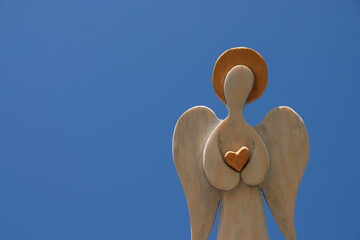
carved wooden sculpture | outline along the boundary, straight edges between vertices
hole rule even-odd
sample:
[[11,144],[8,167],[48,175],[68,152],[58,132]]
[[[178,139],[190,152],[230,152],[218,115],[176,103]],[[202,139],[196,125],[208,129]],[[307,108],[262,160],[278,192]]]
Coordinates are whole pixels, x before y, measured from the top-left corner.
[[256,51],[246,48],[234,48],[223,53],[216,62],[213,74],[213,84],[215,91],[218,96],[228,108],[229,114],[227,118],[221,121],[217,117],[213,111],[206,107],[202,106],[193,107],[184,113],[177,122],[174,132],[173,141],[173,152],[174,162],[186,196],[189,210],[191,225],[191,240],[198,240],[207,239],[213,226],[219,204],[221,201],[218,231],[218,239],[223,240],[242,239],[240,240],[268,239],[261,190],[264,195],[267,203],[279,227],[287,240],[296,239],[294,225],[294,213],[297,191],[308,161],[309,153],[309,146],[308,137],[305,126],[299,115],[289,107],[278,107],[270,111],[259,125],[252,127],[245,122],[243,115],[243,109],[245,105],[259,98],[265,90],[267,82],[267,70],[265,61]]

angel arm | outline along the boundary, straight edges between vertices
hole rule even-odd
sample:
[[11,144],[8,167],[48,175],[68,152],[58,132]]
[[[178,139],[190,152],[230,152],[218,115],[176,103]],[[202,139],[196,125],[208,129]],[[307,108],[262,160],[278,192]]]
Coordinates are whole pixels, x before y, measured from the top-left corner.
[[254,132],[255,136],[254,137],[254,151],[248,163],[244,169],[241,173],[241,177],[243,182],[250,186],[256,186],[262,183],[266,176],[268,172],[269,168],[269,158],[267,149],[264,143],[258,135]]
[[219,133],[218,132],[218,127],[212,133],[209,138],[205,146],[203,160],[203,165],[205,173],[209,181],[212,185],[218,189],[223,190],[229,190],[234,188],[238,185],[240,178],[239,173],[230,168],[224,161],[219,149],[218,141],[219,141],[218,137]]

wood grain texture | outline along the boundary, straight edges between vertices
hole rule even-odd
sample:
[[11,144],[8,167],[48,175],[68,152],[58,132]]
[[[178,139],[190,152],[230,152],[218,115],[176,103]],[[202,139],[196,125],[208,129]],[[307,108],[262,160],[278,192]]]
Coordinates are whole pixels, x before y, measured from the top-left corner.
[[223,196],[221,204],[217,240],[268,240],[268,235],[264,211],[263,205],[263,201],[259,187],[249,187],[243,183],[240,183],[238,187],[231,191],[227,191],[223,192]]
[[181,116],[176,125],[173,138],[173,154],[174,162],[186,196],[189,211],[191,226],[191,240],[203,240],[207,239],[211,231],[216,216],[221,195],[219,191],[211,186],[204,173],[202,166],[202,153],[206,142],[214,128],[221,122],[209,108],[199,106],[188,110]]
[[260,186],[271,211],[277,223],[287,240],[292,240],[296,239],[294,224],[294,213],[296,197],[299,185],[307,164],[309,156],[309,144],[307,132],[304,124],[299,115],[289,107],[277,107],[268,113],[262,122],[258,125],[255,128],[265,143],[268,150],[270,162],[270,167],[268,175]]

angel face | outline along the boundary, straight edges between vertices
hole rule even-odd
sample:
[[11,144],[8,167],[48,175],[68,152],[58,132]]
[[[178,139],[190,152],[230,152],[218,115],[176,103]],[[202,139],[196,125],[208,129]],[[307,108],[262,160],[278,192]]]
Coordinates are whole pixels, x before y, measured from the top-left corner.
[[230,70],[227,75],[224,82],[224,90],[226,102],[230,112],[234,109],[235,111],[240,108],[242,110],[253,87],[254,83],[254,76],[251,70],[247,67],[243,65],[237,65]]

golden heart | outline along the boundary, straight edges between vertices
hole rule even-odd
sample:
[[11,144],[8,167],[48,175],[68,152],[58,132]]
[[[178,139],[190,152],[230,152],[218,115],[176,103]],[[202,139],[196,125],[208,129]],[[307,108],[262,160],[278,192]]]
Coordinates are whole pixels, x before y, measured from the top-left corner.
[[226,152],[224,157],[225,161],[230,167],[239,172],[241,171],[249,160],[250,154],[250,152],[248,148],[244,146],[245,147],[240,148],[237,152],[230,151]]

